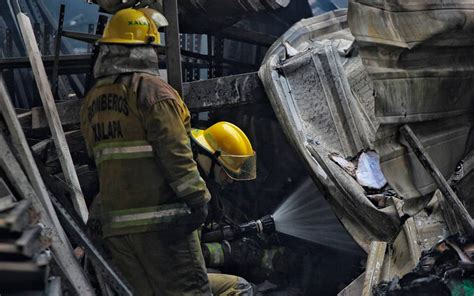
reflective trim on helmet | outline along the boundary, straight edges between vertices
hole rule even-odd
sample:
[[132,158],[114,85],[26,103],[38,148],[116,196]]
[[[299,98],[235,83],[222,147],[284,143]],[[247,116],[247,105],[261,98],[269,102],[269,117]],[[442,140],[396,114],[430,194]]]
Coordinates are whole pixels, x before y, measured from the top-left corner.
[[152,146],[145,141],[132,141],[128,142],[107,143],[98,145],[94,148],[94,153],[96,164],[98,165],[104,161],[109,160],[125,159],[129,159],[146,158],[153,157],[153,150]]
[[173,190],[178,197],[181,198],[185,197],[197,191],[205,190],[205,183],[197,170],[194,170],[189,173],[181,178],[171,183],[170,185]]
[[175,221],[180,217],[187,216],[191,214],[189,207],[184,203],[176,203],[172,204],[152,207],[115,211],[110,212],[107,214],[111,229],[112,228],[119,228],[133,226],[138,226],[170,222]]

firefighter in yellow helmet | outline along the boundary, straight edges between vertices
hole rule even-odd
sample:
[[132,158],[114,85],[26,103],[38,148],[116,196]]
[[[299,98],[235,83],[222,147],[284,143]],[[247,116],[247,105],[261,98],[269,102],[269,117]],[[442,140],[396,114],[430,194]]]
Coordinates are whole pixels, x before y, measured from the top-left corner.
[[204,130],[192,129],[191,136],[195,143],[199,146],[197,160],[200,165],[203,169],[206,176],[209,176],[217,182],[221,184],[232,180],[243,181],[256,179],[256,155],[249,140],[245,134],[240,128],[233,124],[228,122],[219,122]]
[[[207,216],[207,204],[210,199],[210,194],[193,158],[189,136],[191,131],[189,111],[177,92],[158,76],[158,58],[154,47],[160,43],[159,28],[167,25],[166,19],[158,12],[150,9],[127,9],[119,10],[110,20],[100,41],[100,51],[94,67],[95,84],[85,97],[81,111],[81,128],[89,154],[97,167],[100,185],[100,206],[95,207],[100,219],[102,235],[115,263],[135,291],[135,295],[251,295],[246,281],[235,276],[219,275],[207,275],[197,230]],[[184,229],[163,231],[163,224],[189,213],[194,217],[194,223]]]
[[[209,206],[210,210],[205,225],[202,230],[203,235],[208,231],[215,231],[215,225],[221,227],[229,222],[230,218],[226,217],[223,205],[220,198],[221,189],[226,185],[234,181],[244,181],[256,179],[256,155],[249,140],[245,134],[240,128],[233,124],[228,122],[219,122],[204,130],[193,129],[191,133],[195,157],[203,177],[212,196]],[[214,268],[220,268],[232,263],[242,252],[246,253],[248,251],[253,254],[259,253],[259,249],[254,249],[259,245],[254,245],[251,240],[244,239],[230,242],[224,241],[209,242],[202,244],[202,248],[207,266]],[[246,289],[251,290],[250,285]],[[243,246],[240,242],[245,242]],[[239,261],[241,263],[245,264],[245,262]]]

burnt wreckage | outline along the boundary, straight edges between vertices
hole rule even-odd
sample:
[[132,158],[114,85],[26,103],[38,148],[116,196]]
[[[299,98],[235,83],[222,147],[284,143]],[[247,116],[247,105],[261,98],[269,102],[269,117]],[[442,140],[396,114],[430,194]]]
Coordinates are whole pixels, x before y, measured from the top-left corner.
[[[332,295],[346,285],[339,295],[403,295],[433,291],[446,294],[468,295],[472,282],[473,247],[472,194],[473,141],[472,56],[472,1],[349,1],[349,7],[301,20],[289,28],[256,23],[259,17],[271,19],[273,14],[286,10],[289,24],[306,12],[291,1],[231,1],[221,9],[217,1],[180,1],[179,18],[182,32],[208,34],[208,55],[200,52],[196,35],[181,38],[183,48],[174,50],[183,54],[183,73],[168,73],[169,82],[175,81],[192,113],[195,127],[219,120],[231,120],[248,131],[258,153],[258,179],[250,184],[231,186],[222,194],[231,219],[239,224],[268,215],[309,176],[317,186],[313,198],[321,200],[323,194],[345,230],[333,216],[329,228],[335,232],[348,232],[360,248],[368,254],[364,273],[356,266],[363,255],[348,255],[282,235],[270,234],[232,242],[231,247],[236,251],[227,262],[214,263],[214,268],[239,274],[259,284],[260,290],[270,296],[275,291],[311,295]],[[1,249],[4,280],[15,274],[18,281],[7,281],[0,285],[14,291],[21,291],[20,278],[34,279],[34,290],[48,289],[50,295],[59,295],[62,289],[74,290],[80,295],[94,295],[93,287],[100,287],[101,293],[129,294],[130,290],[108,262],[97,238],[84,228],[84,206],[76,198],[83,195],[88,206],[99,188],[95,171],[89,167],[82,136],[78,129],[79,111],[87,81],[81,74],[90,72],[94,55],[92,47],[86,55],[49,56],[52,51],[43,52],[43,64],[57,82],[56,103],[32,108],[24,95],[38,90],[18,90],[18,78],[28,74],[38,82],[47,78],[34,63],[42,54],[33,54],[27,22],[20,15],[17,28],[22,34],[0,62],[3,74],[0,85],[2,124],[0,139],[1,192],[0,207],[2,238],[8,248]],[[7,7],[16,12],[28,10],[33,18],[36,6],[45,8],[42,0],[35,4],[20,0],[20,7]],[[74,257],[69,239],[74,247],[83,246],[90,263],[79,264]],[[58,35],[94,42],[101,31],[83,35],[65,31]],[[230,58],[237,43],[242,52],[255,58],[251,63]],[[77,184],[66,167],[65,152],[72,157]],[[141,2],[166,9],[171,0]],[[113,11],[117,1],[97,1],[106,10]],[[12,58],[11,51],[23,51],[30,58]],[[52,110],[56,109],[60,124],[51,124]],[[197,80],[203,68],[208,69],[208,80]],[[357,254],[359,248],[348,238],[347,246]],[[258,228],[258,219],[241,229]],[[44,281],[49,272],[49,265],[57,277]],[[56,145],[61,142],[61,134],[69,149]],[[15,104],[29,109],[13,109],[10,98]],[[345,271],[333,265],[354,266]],[[33,65],[33,75],[23,68],[29,67]]]

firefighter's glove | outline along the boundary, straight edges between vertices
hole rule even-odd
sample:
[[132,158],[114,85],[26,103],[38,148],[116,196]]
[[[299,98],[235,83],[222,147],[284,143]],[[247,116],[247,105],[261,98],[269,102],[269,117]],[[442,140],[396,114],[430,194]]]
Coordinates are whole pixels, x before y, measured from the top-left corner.
[[203,203],[189,207],[191,208],[191,217],[189,225],[188,224],[186,228],[187,232],[191,232],[197,229],[202,226],[202,225],[205,221],[208,214],[208,204],[206,203]]

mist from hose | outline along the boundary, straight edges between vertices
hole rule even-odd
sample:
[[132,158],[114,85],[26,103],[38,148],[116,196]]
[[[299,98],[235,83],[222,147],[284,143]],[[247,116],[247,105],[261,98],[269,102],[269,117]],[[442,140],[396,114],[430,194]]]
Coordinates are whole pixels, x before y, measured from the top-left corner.
[[360,252],[360,249],[342,226],[335,216],[330,207],[311,179],[308,178],[295,190],[275,212],[273,215],[276,231],[282,233],[325,246],[343,251],[352,252]]

